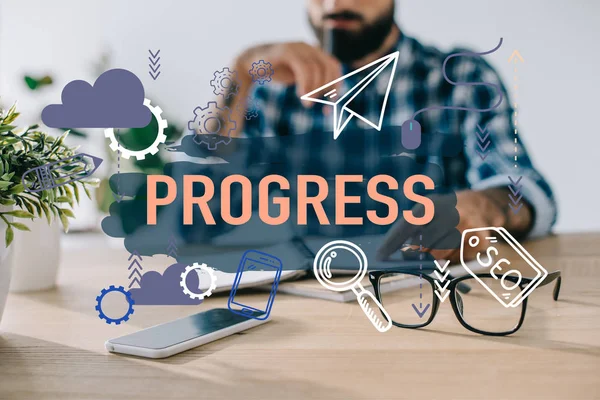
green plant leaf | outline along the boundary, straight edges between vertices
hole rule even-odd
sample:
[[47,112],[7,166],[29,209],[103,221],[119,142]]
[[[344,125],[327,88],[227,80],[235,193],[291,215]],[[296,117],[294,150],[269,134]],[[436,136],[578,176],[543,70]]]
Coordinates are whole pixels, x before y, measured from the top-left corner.
[[14,238],[14,231],[9,224],[7,226],[5,234],[5,246],[8,247],[12,242]]
[[32,219],[34,216],[34,211],[33,207],[30,203],[30,201],[23,198],[23,203],[28,212],[32,215]]
[[97,188],[98,186],[99,188],[100,180],[99,178],[89,178],[85,180],[82,180],[82,183],[91,187]]
[[[68,228],[68,219],[74,217],[74,213],[67,205],[73,206],[74,202],[80,200],[80,186],[84,188],[87,196],[92,197],[88,188],[98,181],[97,179],[86,179],[74,182],[67,182],[67,178],[61,178],[53,173],[56,183],[64,185],[34,193],[26,193],[26,186],[31,184],[30,180],[22,182],[23,172],[57,161],[72,158],[75,154],[75,147],[70,147],[65,144],[65,139],[71,131],[66,130],[60,137],[53,137],[39,130],[39,125],[32,125],[24,129],[17,129],[17,123],[12,124],[19,116],[15,104],[8,111],[0,110],[0,204],[6,206],[14,206],[13,210],[6,212],[0,213],[0,219],[4,220],[10,231],[27,229],[27,225],[19,222],[9,222],[7,217],[20,218],[33,218],[45,216],[49,224],[53,221],[52,215],[61,220],[66,232]],[[74,176],[83,171],[81,167],[65,163],[66,172]],[[38,83],[50,84],[51,77],[44,77]],[[7,231],[6,244],[13,240],[12,234]],[[61,209],[61,203],[65,208]]]
[[9,124],[13,122],[20,114],[15,112],[16,113],[14,113],[6,118],[3,122],[3,124]]
[[79,204],[80,200],[79,188],[78,188],[77,184],[73,183],[71,185],[73,188],[74,194],[77,204]]
[[[3,132],[5,132],[13,130],[17,126],[5,125],[0,125],[0,133]],[[3,122],[4,124],[4,121]]]
[[24,76],[25,83],[26,83],[29,88],[29,89],[33,90],[37,89],[38,85],[38,81],[35,79],[29,76]]
[[[71,135],[72,135],[80,137],[87,137],[89,136],[85,133],[84,132],[73,129],[69,129]],[[73,150],[75,150],[74,148]]]
[[42,211],[40,203],[36,201],[32,201],[32,203],[36,210],[38,217],[41,217],[42,215]]
[[24,224],[17,222],[13,222],[12,221],[11,226],[22,231],[30,231],[30,229]]
[[68,199],[68,201],[67,201],[72,207],[73,203],[73,193],[70,188],[70,187],[66,185],[64,186],[63,186],[65,190],[65,195]]
[[16,201],[8,199],[0,198],[0,204],[7,206],[10,206],[16,204]]
[[22,193],[24,190],[25,189],[23,183],[22,185],[21,183],[14,186],[9,190],[9,194],[15,194]]
[[67,203],[72,205],[72,201],[73,201],[71,197],[65,196],[58,196],[55,201],[59,203]]
[[51,213],[50,212],[49,208],[45,202],[41,202],[39,203],[46,217],[48,223],[49,225],[52,221]]
[[75,218],[75,216],[72,210],[64,208],[60,208],[60,213],[63,214],[67,215],[68,217]]
[[69,228],[69,222],[67,216],[63,213],[59,212],[59,216],[61,223],[63,227],[64,232],[67,233]]
[[3,174],[0,178],[5,181],[10,181],[12,177],[13,177],[15,173],[13,172],[9,173],[7,173]]
[[50,156],[56,153],[57,151],[63,143],[66,138],[69,134],[69,130],[67,130],[56,140],[55,140],[50,149],[51,150],[48,155]]
[[4,214],[10,215],[19,218],[32,218],[36,217],[31,213],[23,210],[17,210],[13,211],[5,212]]
[[7,115],[11,115],[11,114],[15,113],[16,109],[16,103],[14,103],[9,110],[8,109]]

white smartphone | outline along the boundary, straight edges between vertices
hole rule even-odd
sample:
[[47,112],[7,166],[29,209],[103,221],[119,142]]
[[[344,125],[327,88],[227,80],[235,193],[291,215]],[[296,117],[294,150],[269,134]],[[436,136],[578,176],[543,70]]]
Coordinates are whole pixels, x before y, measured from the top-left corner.
[[[164,358],[245,330],[263,324],[269,320],[261,320],[236,314],[223,308],[209,310],[145,329],[132,334],[109,340],[105,343],[106,349],[110,352],[126,354],[149,358]],[[261,313],[257,313],[258,318]]]

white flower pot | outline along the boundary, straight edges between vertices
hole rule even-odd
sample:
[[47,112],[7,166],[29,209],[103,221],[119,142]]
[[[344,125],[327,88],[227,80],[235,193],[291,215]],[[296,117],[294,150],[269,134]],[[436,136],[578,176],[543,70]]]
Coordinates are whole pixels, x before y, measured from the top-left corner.
[[[1,321],[9,289],[11,274],[11,264],[12,245],[8,248],[5,247],[4,241],[6,225],[3,220],[0,219],[0,236],[2,240],[0,242],[0,323]],[[0,206],[0,212],[10,211],[13,207]],[[12,220],[11,216],[8,220]]]
[[43,290],[55,287],[60,259],[60,237],[61,227],[59,222],[55,221],[49,226],[45,218],[39,218],[33,221],[26,220],[22,221],[29,227],[31,231],[15,231],[15,239],[12,245],[12,261],[13,267],[10,292],[22,292]]

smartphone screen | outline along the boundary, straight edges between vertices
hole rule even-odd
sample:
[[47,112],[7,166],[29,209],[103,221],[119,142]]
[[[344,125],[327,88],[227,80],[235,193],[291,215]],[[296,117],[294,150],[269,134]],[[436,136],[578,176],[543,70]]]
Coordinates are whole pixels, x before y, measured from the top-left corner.
[[[230,295],[229,306],[236,311],[240,311],[245,314],[260,313],[269,314],[277,286],[281,275],[282,265],[280,260],[265,253],[253,251],[246,252],[237,272],[236,278]],[[253,296],[250,300],[246,299],[243,304],[236,301],[235,296],[239,284],[244,282],[244,274],[250,274],[255,271],[265,271],[274,272],[275,276],[270,296]]]
[[128,335],[118,338],[110,340],[109,343],[152,349],[162,349],[208,334],[212,333],[237,324],[248,321],[248,317],[241,316],[231,312],[227,309],[213,309],[199,313],[167,323],[159,325]]

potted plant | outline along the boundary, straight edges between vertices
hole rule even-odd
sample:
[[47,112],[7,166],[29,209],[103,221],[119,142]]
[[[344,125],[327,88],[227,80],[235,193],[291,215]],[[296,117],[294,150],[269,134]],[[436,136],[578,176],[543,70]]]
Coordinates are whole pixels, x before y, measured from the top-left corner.
[[[96,186],[99,180],[92,178],[67,183],[54,188],[34,193],[26,191],[22,181],[23,174],[30,169],[67,158],[75,155],[75,148],[70,148],[64,144],[68,131],[58,138],[50,136],[38,130],[38,125],[33,125],[20,132],[13,124],[19,114],[14,106],[7,111],[0,109],[0,232],[4,232],[4,245],[0,247],[0,321],[2,316],[9,287],[11,269],[10,256],[10,248],[15,236],[15,230],[28,231],[27,219],[45,218],[49,224],[55,219],[59,220],[66,233],[69,223],[68,219],[74,216],[70,206],[79,201],[81,188],[89,198],[90,196],[89,187]],[[85,166],[76,166],[70,171],[74,174],[84,171]],[[56,183],[64,183],[64,179],[52,172]],[[30,266],[18,265],[17,268],[26,268]]]

